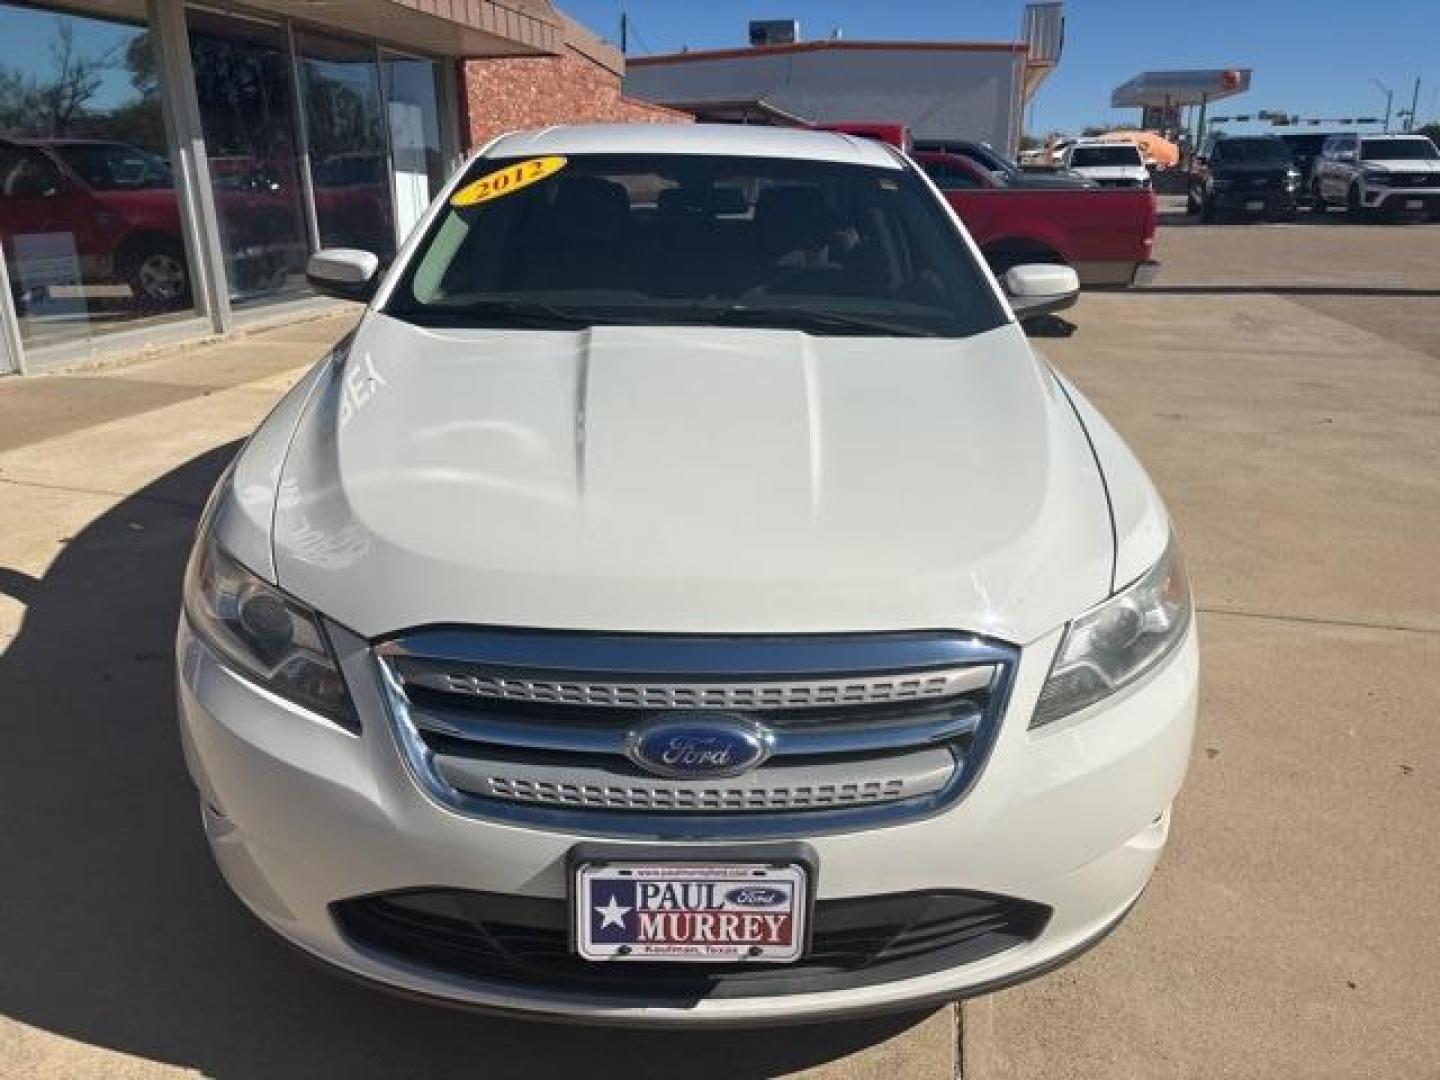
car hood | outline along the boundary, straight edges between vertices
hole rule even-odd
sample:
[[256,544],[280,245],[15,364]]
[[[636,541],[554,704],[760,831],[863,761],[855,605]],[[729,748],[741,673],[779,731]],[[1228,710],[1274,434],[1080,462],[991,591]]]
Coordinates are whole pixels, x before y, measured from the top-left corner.
[[1407,174],[1419,173],[1423,174],[1430,173],[1440,176],[1440,160],[1388,159],[1381,159],[1371,160],[1367,159],[1361,163],[1361,168]]
[[1025,643],[1103,598],[1110,589],[1114,548],[1106,494],[1085,433],[1053,374],[1013,324],[965,340],[820,337],[792,331],[686,327],[601,327],[579,332],[426,329],[371,313],[344,358],[317,383],[297,426],[278,484],[273,530],[274,569],[280,586],[367,638],[428,624],[470,624],[650,632],[820,632],[955,628]]
[[1073,166],[1073,170],[1085,177],[1098,180],[1109,179],[1141,179],[1148,175],[1148,170],[1142,165]]

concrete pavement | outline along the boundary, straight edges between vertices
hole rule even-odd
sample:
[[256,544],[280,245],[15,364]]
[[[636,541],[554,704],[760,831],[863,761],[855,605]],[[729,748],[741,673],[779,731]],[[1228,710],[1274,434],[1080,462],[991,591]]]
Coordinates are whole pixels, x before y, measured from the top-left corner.
[[[9,744],[0,764],[0,1077],[359,1077],[496,1075],[874,1078],[1335,1076],[1440,1077],[1440,771],[1440,586],[1429,571],[1440,532],[1440,353],[1425,344],[1435,299],[1340,296],[1322,313],[1306,297],[1089,294],[1072,314],[1074,336],[1040,343],[1117,424],[1151,469],[1181,529],[1201,606],[1205,678],[1200,737],[1171,843],[1151,890],[1118,933],[1074,965],[1039,981],[928,1018],[718,1035],[622,1033],[513,1023],[414,1006],[339,982],[295,959],[229,898],[205,851],[173,729],[168,657],[182,563],[201,500],[229,454],[284,388],[347,326],[344,316],[155,357],[119,370],[0,381],[0,714]],[[1267,248],[1240,228],[1236,243],[1259,261]],[[1190,228],[1163,238],[1166,250],[1209,232]],[[1194,266],[1209,255],[1181,247]]]

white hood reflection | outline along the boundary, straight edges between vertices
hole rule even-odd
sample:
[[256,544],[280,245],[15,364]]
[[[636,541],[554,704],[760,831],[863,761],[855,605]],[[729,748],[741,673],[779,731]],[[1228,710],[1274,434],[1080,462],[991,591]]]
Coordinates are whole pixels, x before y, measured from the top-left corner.
[[828,337],[755,329],[601,327],[581,332],[424,329],[370,314],[355,339],[348,362],[312,399],[288,455],[275,522],[275,560],[281,586],[366,636],[437,622],[671,632],[765,632],[959,628],[1024,642],[1105,596],[1114,549],[1103,488],[1084,436],[1067,403],[1013,326],[967,340]]

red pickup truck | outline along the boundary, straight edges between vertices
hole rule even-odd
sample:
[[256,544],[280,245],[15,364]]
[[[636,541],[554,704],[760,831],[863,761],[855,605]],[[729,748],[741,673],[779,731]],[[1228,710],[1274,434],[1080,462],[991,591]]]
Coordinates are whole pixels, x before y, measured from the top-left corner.
[[1152,191],[1137,189],[1019,189],[1006,187],[967,158],[944,153],[918,152],[913,155],[950,203],[997,274],[1022,263],[1053,262],[1073,266],[1083,286],[1127,286],[1142,283],[1152,277],[1159,264],[1151,259],[1158,220],[1158,203]]

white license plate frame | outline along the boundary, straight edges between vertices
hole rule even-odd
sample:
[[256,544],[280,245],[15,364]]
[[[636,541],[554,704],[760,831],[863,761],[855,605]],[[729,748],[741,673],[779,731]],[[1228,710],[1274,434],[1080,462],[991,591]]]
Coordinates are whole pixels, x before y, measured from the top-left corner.
[[809,933],[813,882],[809,868],[803,862],[609,861],[576,863],[571,888],[572,943],[577,957],[596,963],[628,962],[729,964],[742,963],[791,963],[803,957]]

